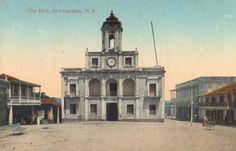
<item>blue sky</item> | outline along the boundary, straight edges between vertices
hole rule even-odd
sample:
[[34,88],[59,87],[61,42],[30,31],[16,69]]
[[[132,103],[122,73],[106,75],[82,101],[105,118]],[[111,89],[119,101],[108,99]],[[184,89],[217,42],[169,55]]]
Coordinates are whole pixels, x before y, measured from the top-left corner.
[[[62,67],[84,67],[84,54],[86,47],[91,51],[100,51],[101,47],[101,33],[100,29],[103,22],[108,17],[111,10],[114,10],[114,14],[121,20],[124,29],[123,34],[123,50],[133,50],[137,47],[140,54],[140,66],[153,66],[155,62],[152,39],[150,22],[153,20],[158,51],[158,57],[160,64],[166,67],[166,93],[178,83],[198,76],[207,75],[236,75],[235,67],[236,49],[235,39],[236,35],[236,1],[230,0],[126,0],[20,0],[0,0],[0,72],[8,73],[21,78],[42,84],[49,95],[60,96],[60,77],[59,73]],[[49,9],[50,12],[54,9],[62,10],[82,10],[84,13],[39,13],[37,9]],[[37,71],[36,66],[41,66],[41,72],[48,73],[41,79],[34,76]],[[37,13],[31,13],[35,9]],[[55,79],[53,82],[47,79]],[[88,10],[88,14],[83,11]]]

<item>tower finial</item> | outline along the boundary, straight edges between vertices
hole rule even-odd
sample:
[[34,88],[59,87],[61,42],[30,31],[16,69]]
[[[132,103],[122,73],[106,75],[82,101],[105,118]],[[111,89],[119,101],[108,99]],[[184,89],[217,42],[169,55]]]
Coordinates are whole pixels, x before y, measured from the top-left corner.
[[112,9],[110,15],[114,15],[113,12],[113,11]]

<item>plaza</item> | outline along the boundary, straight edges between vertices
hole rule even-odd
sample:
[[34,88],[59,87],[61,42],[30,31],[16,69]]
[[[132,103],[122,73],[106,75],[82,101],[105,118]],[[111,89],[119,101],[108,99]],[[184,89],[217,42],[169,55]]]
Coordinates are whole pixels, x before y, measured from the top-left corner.
[[236,137],[236,129],[233,127],[219,126],[217,125],[210,130],[203,127],[201,123],[193,123],[192,127],[190,126],[190,122],[177,121],[173,120],[167,120],[163,123],[157,122],[110,122],[106,121],[100,122],[95,121],[91,122],[74,122],[59,124],[48,125],[48,129],[44,129],[44,125],[24,125],[23,128],[25,128],[23,135],[12,135],[12,132],[9,126],[4,126],[0,127],[0,151],[7,151],[11,150],[22,151],[32,151],[30,150],[39,151],[65,151],[63,150],[72,151],[94,151],[92,150],[101,151],[111,150],[128,151],[132,150],[149,151],[172,151],[170,150],[179,151],[234,151],[236,147],[235,141]]

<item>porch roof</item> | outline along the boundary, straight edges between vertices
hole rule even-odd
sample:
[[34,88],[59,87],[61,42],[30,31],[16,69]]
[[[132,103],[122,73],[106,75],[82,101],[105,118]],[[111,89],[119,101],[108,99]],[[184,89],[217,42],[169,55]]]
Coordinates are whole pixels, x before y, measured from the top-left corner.
[[1,74],[0,77],[6,79],[12,83],[17,83],[26,84],[36,87],[41,87],[41,85],[29,82],[21,80],[12,76],[5,74]]
[[234,90],[236,90],[236,82],[229,84],[220,88],[216,89],[212,91],[201,95],[202,96],[208,96],[217,95],[226,94]]
[[48,105],[60,106],[61,104],[61,103],[57,101],[50,98],[46,98],[41,100],[41,104]]

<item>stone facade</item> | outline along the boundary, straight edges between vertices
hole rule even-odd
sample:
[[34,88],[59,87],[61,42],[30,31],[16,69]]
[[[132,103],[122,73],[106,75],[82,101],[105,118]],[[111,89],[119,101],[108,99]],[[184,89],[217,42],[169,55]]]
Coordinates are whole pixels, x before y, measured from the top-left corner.
[[86,51],[86,57],[85,68],[63,68],[61,72],[62,90],[62,95],[64,107],[63,118],[68,119],[91,120],[149,120],[164,121],[164,84],[165,79],[164,75],[165,71],[163,66],[158,66],[147,68],[138,67],[138,50],[128,51],[122,51],[122,33],[123,29],[121,23],[112,11],[110,15],[103,24],[101,29],[102,33],[102,51],[92,52]]

